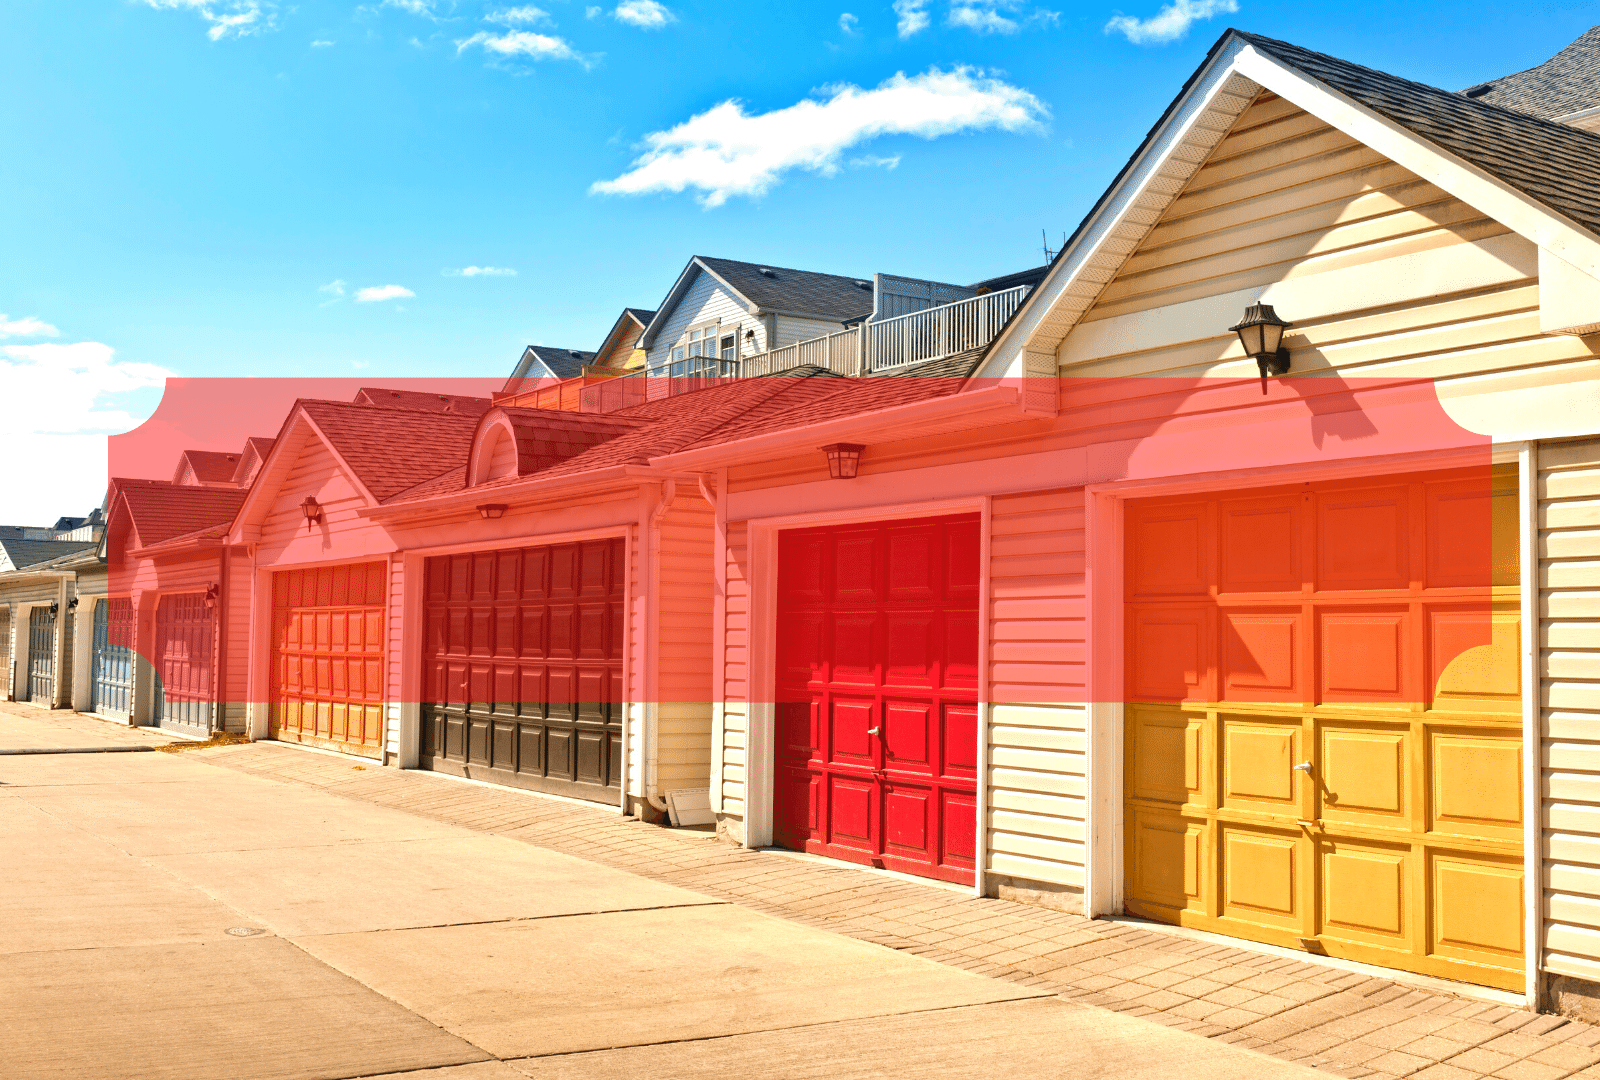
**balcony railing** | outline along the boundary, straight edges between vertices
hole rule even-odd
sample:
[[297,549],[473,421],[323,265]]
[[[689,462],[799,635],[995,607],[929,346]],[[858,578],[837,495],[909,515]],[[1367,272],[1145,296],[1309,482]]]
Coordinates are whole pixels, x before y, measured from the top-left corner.
[[642,369],[581,388],[579,409],[585,412],[609,413],[713,386],[730,378],[773,375],[812,364],[846,377],[888,371],[961,353],[987,345],[1021,305],[1031,287],[1021,286],[854,327],[735,361],[708,357],[694,357]]

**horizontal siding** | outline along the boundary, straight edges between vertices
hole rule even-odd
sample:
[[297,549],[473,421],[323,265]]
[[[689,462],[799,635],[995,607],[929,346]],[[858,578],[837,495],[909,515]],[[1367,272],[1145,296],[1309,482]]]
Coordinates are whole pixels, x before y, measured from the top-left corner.
[[1541,618],[1539,650],[1543,764],[1546,921],[1542,965],[1551,972],[1600,981],[1600,439],[1542,444],[1538,450],[1539,577]]
[[[842,323],[811,319],[805,319],[788,316],[774,316],[774,341],[772,348],[776,349],[800,342],[812,340],[831,334],[840,332],[844,327]],[[870,295],[863,291],[863,296],[870,302]]]
[[742,327],[740,334],[742,340],[744,330],[755,330],[754,348],[744,347],[745,353],[764,351],[767,346],[764,322],[749,313],[746,307],[711,277],[697,270],[695,279],[687,288],[683,297],[675,307],[664,312],[647,357],[650,367],[667,362],[671,348],[685,336],[692,325],[716,319],[725,326],[737,323]]
[[1080,489],[997,497],[991,503],[989,550],[990,586],[988,768],[985,831],[989,870],[1014,877],[1082,888],[1085,859],[1086,748],[1083,494]]
[[713,513],[698,493],[680,488],[676,499],[659,522],[658,633],[656,652],[658,690],[655,778],[658,793],[685,788],[703,788],[709,785],[712,754],[712,709]]
[[748,664],[750,608],[748,526],[741,522],[731,522],[726,526],[724,627],[724,644],[720,658],[723,702],[721,793],[722,812],[725,816],[743,819],[745,814],[748,727],[750,712],[750,698]]

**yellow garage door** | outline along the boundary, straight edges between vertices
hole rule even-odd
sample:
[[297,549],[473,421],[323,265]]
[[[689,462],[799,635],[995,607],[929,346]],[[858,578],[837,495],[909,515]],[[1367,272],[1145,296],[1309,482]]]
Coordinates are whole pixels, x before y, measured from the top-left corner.
[[379,562],[276,572],[273,576],[273,651],[269,694],[269,737],[374,758],[382,758],[385,703],[384,630],[387,564]]
[[1307,951],[1510,989],[1523,988],[1523,836],[1515,474],[1483,469],[1129,503],[1127,524],[1125,773],[1126,905],[1131,914]]

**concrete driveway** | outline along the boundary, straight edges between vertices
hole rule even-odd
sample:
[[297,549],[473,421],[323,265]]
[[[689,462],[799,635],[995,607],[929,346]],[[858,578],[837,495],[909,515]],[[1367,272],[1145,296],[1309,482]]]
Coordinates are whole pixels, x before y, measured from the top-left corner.
[[[1031,1077],[1296,1077],[1313,1071],[1227,1045],[777,918],[555,851],[296,785],[240,774],[181,752],[0,756],[0,902],[6,914],[0,954],[0,1070],[7,1078],[344,1078],[401,1075],[472,1080],[602,1077],[935,1077],[1024,1072]],[[59,720],[9,704],[0,707],[0,748],[67,744]],[[82,733],[81,746],[139,738],[108,726]]]

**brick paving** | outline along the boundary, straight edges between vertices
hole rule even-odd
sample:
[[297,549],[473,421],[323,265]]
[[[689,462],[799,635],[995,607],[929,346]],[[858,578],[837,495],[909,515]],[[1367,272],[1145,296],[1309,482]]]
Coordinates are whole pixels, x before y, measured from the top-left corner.
[[1346,1077],[1413,1077],[1419,1080],[1552,1080],[1571,1076],[1600,1078],[1600,1027],[1410,986],[1330,967],[996,899],[982,899],[864,871],[740,849],[703,833],[667,829],[623,819],[612,811],[378,766],[359,766],[350,759],[264,744],[191,750],[213,764],[324,790],[559,851],[716,897],[761,912],[907,952],[979,974],[1051,990],[1065,999],[1144,1018]]

